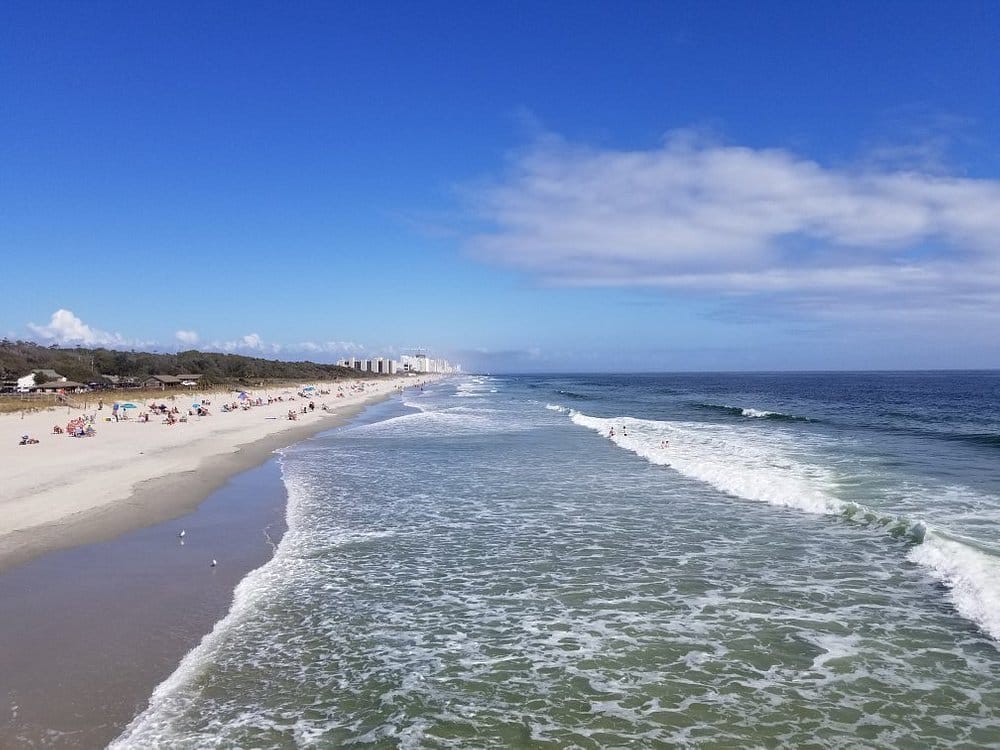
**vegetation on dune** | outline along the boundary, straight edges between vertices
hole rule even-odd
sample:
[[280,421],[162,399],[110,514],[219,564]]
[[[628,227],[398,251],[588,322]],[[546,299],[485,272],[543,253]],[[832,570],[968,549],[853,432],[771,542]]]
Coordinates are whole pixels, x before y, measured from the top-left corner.
[[201,374],[199,386],[232,383],[251,384],[264,381],[286,380],[291,381],[326,380],[361,377],[367,374],[344,367],[307,361],[291,362],[194,350],[168,354],[134,351],[118,351],[102,348],[62,348],[55,346],[46,347],[35,343],[3,339],[0,343],[0,379],[7,380],[18,378],[36,369],[52,369],[74,382],[108,384],[103,376],[110,375],[141,380],[150,375],[159,374],[175,375],[186,374]]

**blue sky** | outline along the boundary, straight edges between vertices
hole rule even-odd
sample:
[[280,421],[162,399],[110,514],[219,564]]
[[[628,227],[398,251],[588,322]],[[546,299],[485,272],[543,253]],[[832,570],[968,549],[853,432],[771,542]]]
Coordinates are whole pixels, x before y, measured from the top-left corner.
[[8,2],[0,11],[0,335],[56,343],[168,350],[193,347],[328,361],[344,355],[393,353],[417,347],[489,371],[1000,368],[1000,5],[993,2],[719,3],[64,3]]

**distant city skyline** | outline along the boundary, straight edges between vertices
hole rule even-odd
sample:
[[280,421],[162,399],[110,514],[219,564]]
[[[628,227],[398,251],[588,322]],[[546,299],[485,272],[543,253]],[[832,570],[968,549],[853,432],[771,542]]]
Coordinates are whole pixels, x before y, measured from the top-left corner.
[[0,235],[0,336],[49,344],[171,351],[196,348],[286,359],[398,358],[418,347],[475,372],[1000,369],[1000,5],[969,1],[940,6],[900,2],[725,5],[698,3],[331,4],[212,6],[184,2],[163,6],[12,2],[0,7]]

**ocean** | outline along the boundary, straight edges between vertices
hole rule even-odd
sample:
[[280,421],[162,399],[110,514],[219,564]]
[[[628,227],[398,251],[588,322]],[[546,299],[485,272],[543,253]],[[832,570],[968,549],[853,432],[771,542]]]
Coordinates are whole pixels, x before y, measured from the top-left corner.
[[1000,373],[810,373],[462,377],[447,380],[374,407],[354,422],[285,450],[279,459],[288,497],[288,529],[272,560],[239,583],[230,612],[155,693],[113,747],[382,747],[386,748],[563,747],[1000,747]]

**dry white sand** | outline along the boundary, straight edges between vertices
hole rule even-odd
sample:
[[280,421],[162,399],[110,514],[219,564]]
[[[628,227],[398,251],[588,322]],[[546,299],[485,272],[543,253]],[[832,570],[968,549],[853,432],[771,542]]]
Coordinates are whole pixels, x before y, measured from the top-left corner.
[[[81,410],[65,407],[35,413],[0,415],[0,570],[51,550],[114,537],[124,531],[175,517],[193,508],[231,475],[265,460],[273,451],[342,422],[369,403],[433,378],[385,378],[312,384],[331,393],[304,399],[291,387],[247,391],[252,398],[261,397],[266,405],[222,413],[222,404],[237,401],[235,391],[166,392],[155,402],[177,407],[185,416],[192,404],[210,400],[210,416],[188,416],[186,422],[166,426],[158,415],[143,423],[137,418],[153,400],[133,402],[140,408],[128,411],[128,421],[104,421],[112,415],[110,401],[98,412],[92,395],[87,414],[95,415],[96,436],[76,438],[53,433],[53,427],[81,415]],[[300,412],[313,399],[316,410],[288,420],[289,409]],[[18,445],[23,434],[39,439],[39,444]],[[267,406],[268,395],[285,399]]]

